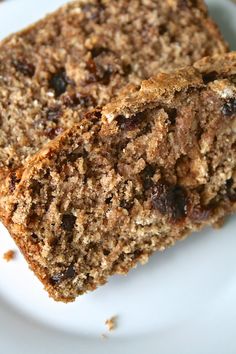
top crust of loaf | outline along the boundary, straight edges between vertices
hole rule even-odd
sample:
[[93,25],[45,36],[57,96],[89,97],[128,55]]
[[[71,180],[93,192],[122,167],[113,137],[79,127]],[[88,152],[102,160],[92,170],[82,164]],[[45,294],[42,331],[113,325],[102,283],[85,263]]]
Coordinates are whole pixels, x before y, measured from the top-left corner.
[[130,94],[128,93],[128,89],[116,99],[106,105],[102,110],[103,118],[109,122],[113,121],[117,114],[122,115],[128,118],[140,110],[144,110],[146,105],[153,105],[153,107],[162,102],[169,103],[173,98],[176,92],[192,87],[198,87],[204,84],[204,77],[210,73],[214,79],[224,78],[225,77],[236,74],[236,52],[232,52],[221,56],[217,55],[212,57],[207,57],[200,60],[193,65],[193,67],[184,68],[169,74],[161,73],[149,79],[142,82],[140,86],[134,86],[130,87]]

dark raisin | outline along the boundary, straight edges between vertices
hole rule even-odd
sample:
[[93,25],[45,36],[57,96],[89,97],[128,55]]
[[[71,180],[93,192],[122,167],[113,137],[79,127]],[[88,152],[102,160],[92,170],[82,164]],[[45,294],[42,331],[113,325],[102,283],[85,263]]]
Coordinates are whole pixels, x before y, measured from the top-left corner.
[[63,280],[67,279],[72,278],[74,277],[76,273],[73,267],[73,265],[70,265],[64,273],[64,275]]
[[108,68],[104,70],[103,69],[100,75],[99,80],[103,85],[108,85],[110,83],[111,77],[113,73],[113,72],[112,68]]
[[58,121],[62,114],[61,108],[59,106],[57,107],[53,107],[48,109],[47,114],[47,120],[50,121],[55,122],[53,123],[58,123]]
[[66,92],[67,87],[69,82],[69,80],[64,69],[60,69],[59,71],[52,75],[52,76],[49,82],[49,87],[53,89],[55,92],[55,96],[57,97]]
[[91,57],[86,63],[86,68],[90,73],[95,75],[96,77],[97,71],[97,67],[95,62]]
[[33,210],[29,212],[29,216],[28,218],[29,222],[33,224],[34,223],[38,220],[39,216],[34,210]]
[[159,34],[162,35],[164,35],[167,31],[167,26],[164,24],[163,24],[159,26],[158,31],[159,29]]
[[63,128],[59,127],[53,128],[49,127],[51,128],[47,128],[45,131],[45,135],[50,139],[54,139],[57,136],[63,132]]
[[211,71],[213,72],[206,73],[202,75],[202,77],[204,84],[207,84],[216,80],[217,78],[217,72],[215,71]]
[[116,120],[118,124],[120,129],[125,129],[127,122],[128,121],[130,121],[130,118],[127,118],[123,115],[118,115],[116,118]]
[[7,164],[10,169],[12,168],[14,164],[14,161],[11,157],[8,162],[8,164]]
[[196,7],[200,6],[199,5],[199,0],[190,0],[191,6]]
[[33,179],[31,183],[30,188],[32,191],[34,195],[39,194],[42,187],[42,184],[38,181]]
[[130,210],[132,209],[133,205],[133,201],[128,201],[123,199],[123,200],[120,201],[120,207],[125,209],[129,211]]
[[62,221],[61,225],[63,229],[63,230],[68,231],[72,231],[74,227],[76,219],[76,217],[72,214],[64,214],[62,217]]
[[106,257],[107,256],[110,254],[110,250],[106,249],[103,249],[103,253]]
[[123,64],[122,67],[123,72],[125,76],[127,76],[132,72],[132,68],[131,64]]
[[197,140],[200,140],[204,132],[204,130],[201,126],[201,124],[200,126],[201,122],[199,122],[197,127],[195,133]]
[[97,68],[95,62],[94,63],[94,67],[90,62],[89,66],[87,61],[87,65],[86,68],[89,72],[89,76],[87,77],[86,82],[88,84],[95,83],[99,81],[99,78],[97,74]]
[[144,251],[142,250],[135,250],[133,253],[133,258],[135,259],[140,258],[140,255],[141,257],[144,253]]
[[58,239],[56,236],[51,236],[53,237],[48,238],[48,243],[50,247],[55,248],[57,245],[59,240]]
[[232,202],[236,202],[236,189],[234,188],[233,187],[234,182],[232,178],[230,178],[230,179],[226,181],[226,194],[230,201]]
[[236,203],[236,191],[233,193],[232,193],[228,196],[230,201],[234,203],[235,201]]
[[165,109],[165,110],[168,115],[170,123],[173,125],[175,124],[177,115],[177,110],[174,108],[169,108]]
[[172,185],[165,181],[161,180],[154,186],[152,191],[151,198],[153,207],[158,210],[161,214],[166,215],[173,221],[178,221],[185,217],[187,212],[187,205],[188,203],[187,194],[184,188],[178,185]]
[[30,236],[30,239],[32,243],[36,244],[40,241],[39,240],[38,236],[34,233],[33,232]]
[[33,64],[26,62],[28,61],[18,59],[14,59],[16,60],[13,60],[13,64],[16,70],[23,74],[24,76],[33,77],[35,72],[35,66]]
[[231,98],[223,105],[222,110],[223,115],[227,116],[231,116],[235,114],[236,114],[236,98]]
[[67,158],[69,160],[67,161],[74,162],[80,157],[79,154],[75,153],[76,154],[72,153],[70,154],[69,154]]
[[143,171],[142,171],[140,175],[142,180],[144,189],[146,190],[150,189],[153,185],[153,182],[151,178],[154,176],[155,172],[155,167],[149,164],[147,164]]
[[231,178],[226,181],[226,186],[227,190],[230,190],[232,188],[233,184],[234,183],[233,178]]
[[105,85],[108,85],[110,81],[112,73],[113,73],[112,67],[103,68],[102,66],[98,64],[97,64],[92,58],[88,60],[86,64],[86,68],[89,72],[89,76],[86,81],[88,83],[92,83],[99,82]]
[[102,54],[103,53],[109,52],[109,49],[105,47],[101,46],[97,46],[93,48],[92,47],[91,52],[92,58],[94,58]]
[[15,173],[13,173],[10,175],[9,182],[9,191],[12,192],[15,190],[16,184],[18,184],[20,181],[19,177],[18,179]]
[[89,243],[87,247],[87,250],[91,250],[96,251],[99,249],[99,243],[95,242],[94,243],[93,241]]
[[97,110],[99,109],[95,110],[93,113],[94,118],[95,116],[95,119],[100,120],[102,116],[101,110]]
[[110,204],[112,200],[112,197],[109,197],[105,199],[105,203],[108,204]]
[[143,184],[144,190],[148,190],[152,187],[154,183],[151,178],[146,178],[148,179],[143,180]]
[[150,178],[154,176],[156,170],[154,166],[150,164],[146,163],[146,165],[143,171],[142,172],[142,177],[145,179]]
[[88,120],[94,123],[94,124],[98,122],[101,119],[102,115],[100,110],[98,109],[90,111],[85,114],[85,118],[87,118],[87,120]]
[[68,159],[70,162],[74,162],[79,158],[81,157],[86,158],[88,156],[88,152],[83,148],[79,147],[76,149],[68,155]]
[[130,131],[136,129],[139,124],[143,119],[145,116],[145,112],[141,112],[129,118],[124,117],[126,116],[121,115],[117,116],[117,118],[116,119],[120,128],[120,129]]

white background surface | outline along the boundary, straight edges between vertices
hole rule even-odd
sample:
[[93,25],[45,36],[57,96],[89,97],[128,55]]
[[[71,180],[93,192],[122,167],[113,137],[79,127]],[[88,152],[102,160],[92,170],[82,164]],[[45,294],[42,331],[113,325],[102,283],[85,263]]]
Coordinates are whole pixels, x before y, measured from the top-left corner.
[[[236,233],[236,217],[232,217],[220,231],[206,230],[189,238],[161,254],[155,254],[148,264],[131,271],[127,277],[114,276],[108,284],[94,292],[78,298],[75,303],[67,304],[56,303],[49,299],[39,282],[28,268],[18,251],[16,261],[6,263],[1,256],[7,249],[17,249],[5,229],[0,225],[0,353],[11,354],[72,354],[76,353],[101,354],[172,354],[176,353],[189,354],[236,354]],[[0,37],[2,38],[11,32],[18,30],[43,16],[47,12],[53,10],[67,1],[59,0],[9,0],[0,4]],[[236,49],[236,6],[229,1],[223,0],[215,1],[208,1],[212,15],[221,28],[232,49]],[[101,333],[107,333],[104,321],[114,315],[118,315],[118,328],[105,339],[101,340]]]

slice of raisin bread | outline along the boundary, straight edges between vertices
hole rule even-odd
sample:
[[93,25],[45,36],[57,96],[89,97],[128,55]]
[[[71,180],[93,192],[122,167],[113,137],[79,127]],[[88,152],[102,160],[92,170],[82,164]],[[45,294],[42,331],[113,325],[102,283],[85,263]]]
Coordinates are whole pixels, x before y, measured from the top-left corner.
[[103,109],[88,113],[81,123],[70,129],[50,143],[30,160],[27,166],[10,175],[6,181],[1,201],[4,222],[37,276],[41,279],[50,295],[56,300],[71,301],[78,295],[105,283],[108,277],[115,273],[124,274],[139,262],[145,262],[154,251],[162,250],[206,225],[214,225],[226,215],[236,209],[236,52],[224,56],[205,59],[190,67],[168,74],[160,74],[135,87],[130,94],[122,95]]
[[227,47],[217,28],[208,15],[203,1],[175,0],[168,1],[156,0],[121,0],[115,1],[97,0],[81,1],[73,1],[34,25],[4,40],[0,47],[0,174],[16,168],[22,164],[45,143],[52,139],[81,119],[81,113],[109,101],[127,83],[137,83],[161,70],[168,71],[176,67],[190,64],[203,56],[226,52]]

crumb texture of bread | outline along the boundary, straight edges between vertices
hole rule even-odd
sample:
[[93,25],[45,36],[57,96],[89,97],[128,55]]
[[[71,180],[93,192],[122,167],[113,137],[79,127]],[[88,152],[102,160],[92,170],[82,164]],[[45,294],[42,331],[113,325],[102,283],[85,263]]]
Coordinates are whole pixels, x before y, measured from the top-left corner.
[[105,325],[107,326],[108,331],[112,331],[116,329],[117,327],[117,316],[113,316],[105,321]]
[[160,71],[168,71],[174,68],[190,64],[207,55],[225,53],[227,47],[216,26],[209,17],[203,1],[177,0],[170,1],[150,0],[121,0],[115,1],[97,0],[81,1],[71,2],[49,16],[28,28],[5,39],[0,45],[0,173],[4,176],[9,170],[13,170],[20,166],[47,142],[53,139],[75,123],[80,122],[82,113],[96,106],[105,104],[128,83],[139,84],[140,80],[146,79]]
[[[66,132],[46,146],[28,162],[27,166],[9,176],[5,184],[6,193],[1,202],[4,207],[4,222],[23,252],[31,267],[42,281],[51,296],[56,300],[71,301],[78,295],[104,284],[111,274],[125,274],[139,262],[144,263],[155,250],[161,251],[190,234],[208,225],[216,225],[223,217],[236,209],[236,53],[204,60],[206,71],[202,61],[193,67],[182,69],[170,74],[161,74],[143,82],[141,86],[128,95],[122,95],[106,107],[87,113],[82,122]],[[209,61],[214,69],[213,74],[209,69]],[[228,63],[224,70],[223,61]],[[113,118],[108,123],[107,117]]]
[[17,253],[13,250],[8,250],[8,251],[4,253],[3,258],[5,260],[8,262],[13,260],[15,258],[16,254]]

